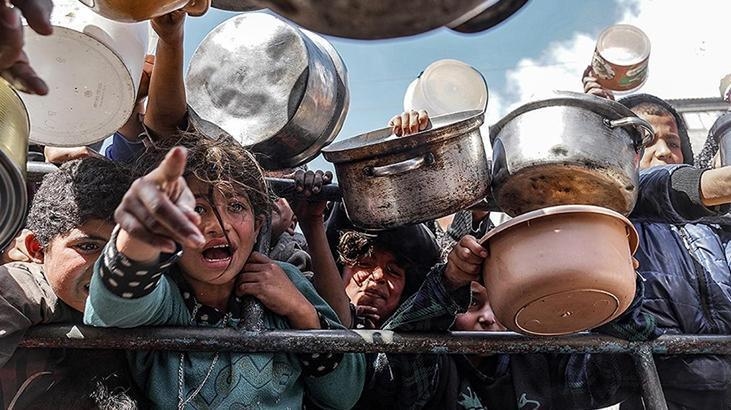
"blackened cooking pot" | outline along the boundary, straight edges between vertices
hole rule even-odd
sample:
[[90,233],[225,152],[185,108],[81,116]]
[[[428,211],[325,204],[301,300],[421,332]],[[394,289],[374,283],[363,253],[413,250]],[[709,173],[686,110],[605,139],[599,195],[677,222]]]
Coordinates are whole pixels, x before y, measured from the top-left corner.
[[493,196],[502,210],[512,216],[550,206],[574,204],[604,206],[628,216],[637,199],[639,161],[645,145],[652,140],[654,132],[650,124],[619,103],[590,95],[570,92],[554,92],[551,97],[527,103],[510,113],[490,129],[493,151]]
[[431,118],[432,127],[416,134],[403,137],[394,136],[389,128],[377,130],[335,143],[323,149],[324,158],[334,164],[340,189],[349,218],[358,227],[371,230],[390,229],[395,227],[423,222],[445,216],[467,207],[485,198],[490,191],[490,169],[479,128],[484,120],[484,112],[477,110],[455,113]]

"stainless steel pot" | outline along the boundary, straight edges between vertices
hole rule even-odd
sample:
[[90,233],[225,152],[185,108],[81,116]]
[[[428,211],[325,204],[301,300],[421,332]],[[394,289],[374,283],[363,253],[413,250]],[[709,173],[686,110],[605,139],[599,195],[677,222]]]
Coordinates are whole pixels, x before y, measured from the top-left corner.
[[493,151],[493,195],[502,210],[512,216],[549,206],[575,204],[604,206],[626,215],[630,213],[637,199],[638,167],[644,146],[653,139],[653,127],[621,104],[591,95],[567,92],[555,92],[552,97],[525,104],[507,115],[490,129]]
[[469,12],[447,25],[452,30],[463,33],[475,33],[484,31],[489,29],[509,18],[524,6],[529,0],[504,0],[502,1],[490,0],[484,2]]
[[388,229],[438,218],[468,207],[486,197],[490,188],[490,169],[479,128],[485,118],[482,111],[467,111],[432,118],[432,128],[406,137],[395,137],[387,127],[332,144],[322,151],[325,159],[334,164],[342,197],[349,217],[354,225],[364,229],[375,230]]
[[186,86],[189,95],[191,119],[200,130],[213,138],[224,132],[230,134],[243,145],[251,149],[265,168],[274,169],[294,167],[310,160],[319,154],[320,149],[336,137],[341,128],[348,110],[349,96],[345,66],[334,48],[318,35],[304,31],[276,16],[261,12],[249,12],[231,18],[212,30],[194,53],[186,78]]
[[0,132],[0,251],[13,240],[24,224],[28,208],[28,201],[25,181],[27,152],[30,129],[28,112],[19,96],[4,80],[0,79]]
[[[485,0],[404,0],[397,2],[389,0],[214,0],[212,6],[232,11],[239,11],[256,6],[270,9],[306,28],[320,33],[342,37],[360,39],[381,39],[415,35],[446,25],[483,3]],[[507,0],[497,0],[502,2]]]
[[726,166],[731,165],[731,113],[725,113],[716,120],[709,131],[709,135],[712,135],[718,146],[718,154],[720,157],[720,162],[722,166]]

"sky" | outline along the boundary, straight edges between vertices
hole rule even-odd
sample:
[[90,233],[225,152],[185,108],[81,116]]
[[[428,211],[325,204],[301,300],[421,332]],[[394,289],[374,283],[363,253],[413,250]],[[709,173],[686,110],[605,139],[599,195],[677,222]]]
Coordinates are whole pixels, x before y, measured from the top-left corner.
[[[584,0],[529,0],[527,4],[509,19],[489,30],[475,34],[463,34],[442,28],[415,36],[386,40],[353,40],[326,36],[341,55],[348,69],[351,101],[345,123],[336,141],[383,127],[392,116],[402,111],[404,93],[409,83],[432,62],[447,58],[456,59],[471,65],[482,73],[488,85],[489,98],[485,122],[492,124],[517,107],[545,92],[553,90],[581,91],[581,74],[590,61],[598,34],[606,27],[620,23],[632,24],[642,29],[648,36],[652,44],[648,80],[638,92],[647,92],[665,98],[717,97],[720,77],[731,72],[731,49],[726,42],[728,19],[731,14],[731,2],[723,0]],[[236,14],[213,9],[203,17],[189,18],[186,24],[185,60],[186,64],[200,42],[211,29]],[[332,165],[318,157],[310,163],[310,168],[333,169]]]

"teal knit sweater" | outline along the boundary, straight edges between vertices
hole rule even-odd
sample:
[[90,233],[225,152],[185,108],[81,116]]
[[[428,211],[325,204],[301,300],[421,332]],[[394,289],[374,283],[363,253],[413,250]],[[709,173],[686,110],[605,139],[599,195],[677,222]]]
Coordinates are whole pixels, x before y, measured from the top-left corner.
[[[301,409],[304,392],[317,405],[326,409],[347,409],[353,406],[361,394],[365,376],[364,355],[359,353],[345,354],[335,369],[327,374],[316,377],[303,374],[301,361],[295,353],[246,353],[220,352],[213,368],[214,352],[200,352],[136,351],[130,353],[132,371],[138,384],[144,389],[157,408],[177,408],[180,384],[179,367],[182,358],[184,372],[183,391],[186,398],[202,384],[200,391],[188,404],[186,408],[265,409]],[[205,326],[199,323],[191,325],[191,312],[185,303],[183,294],[175,282],[166,275],[160,276],[151,292],[141,297],[125,298],[111,291],[100,273],[103,264],[112,256],[117,256],[115,247],[107,245],[106,257],[100,258],[95,267],[85,312],[84,323],[95,326],[125,328],[154,325],[189,326]],[[336,314],[320,296],[296,267],[285,263],[279,264],[298,289],[331,324],[340,327]],[[290,329],[287,320],[265,309],[264,320],[265,328],[275,330]],[[210,376],[203,382],[210,369]]]

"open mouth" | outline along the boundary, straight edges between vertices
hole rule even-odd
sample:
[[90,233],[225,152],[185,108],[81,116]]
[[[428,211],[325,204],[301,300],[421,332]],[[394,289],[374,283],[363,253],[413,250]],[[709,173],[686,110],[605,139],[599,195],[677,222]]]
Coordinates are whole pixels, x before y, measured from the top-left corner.
[[205,260],[210,262],[214,262],[223,261],[231,259],[233,252],[230,246],[226,244],[222,244],[216,245],[210,247],[203,250],[202,255]]

